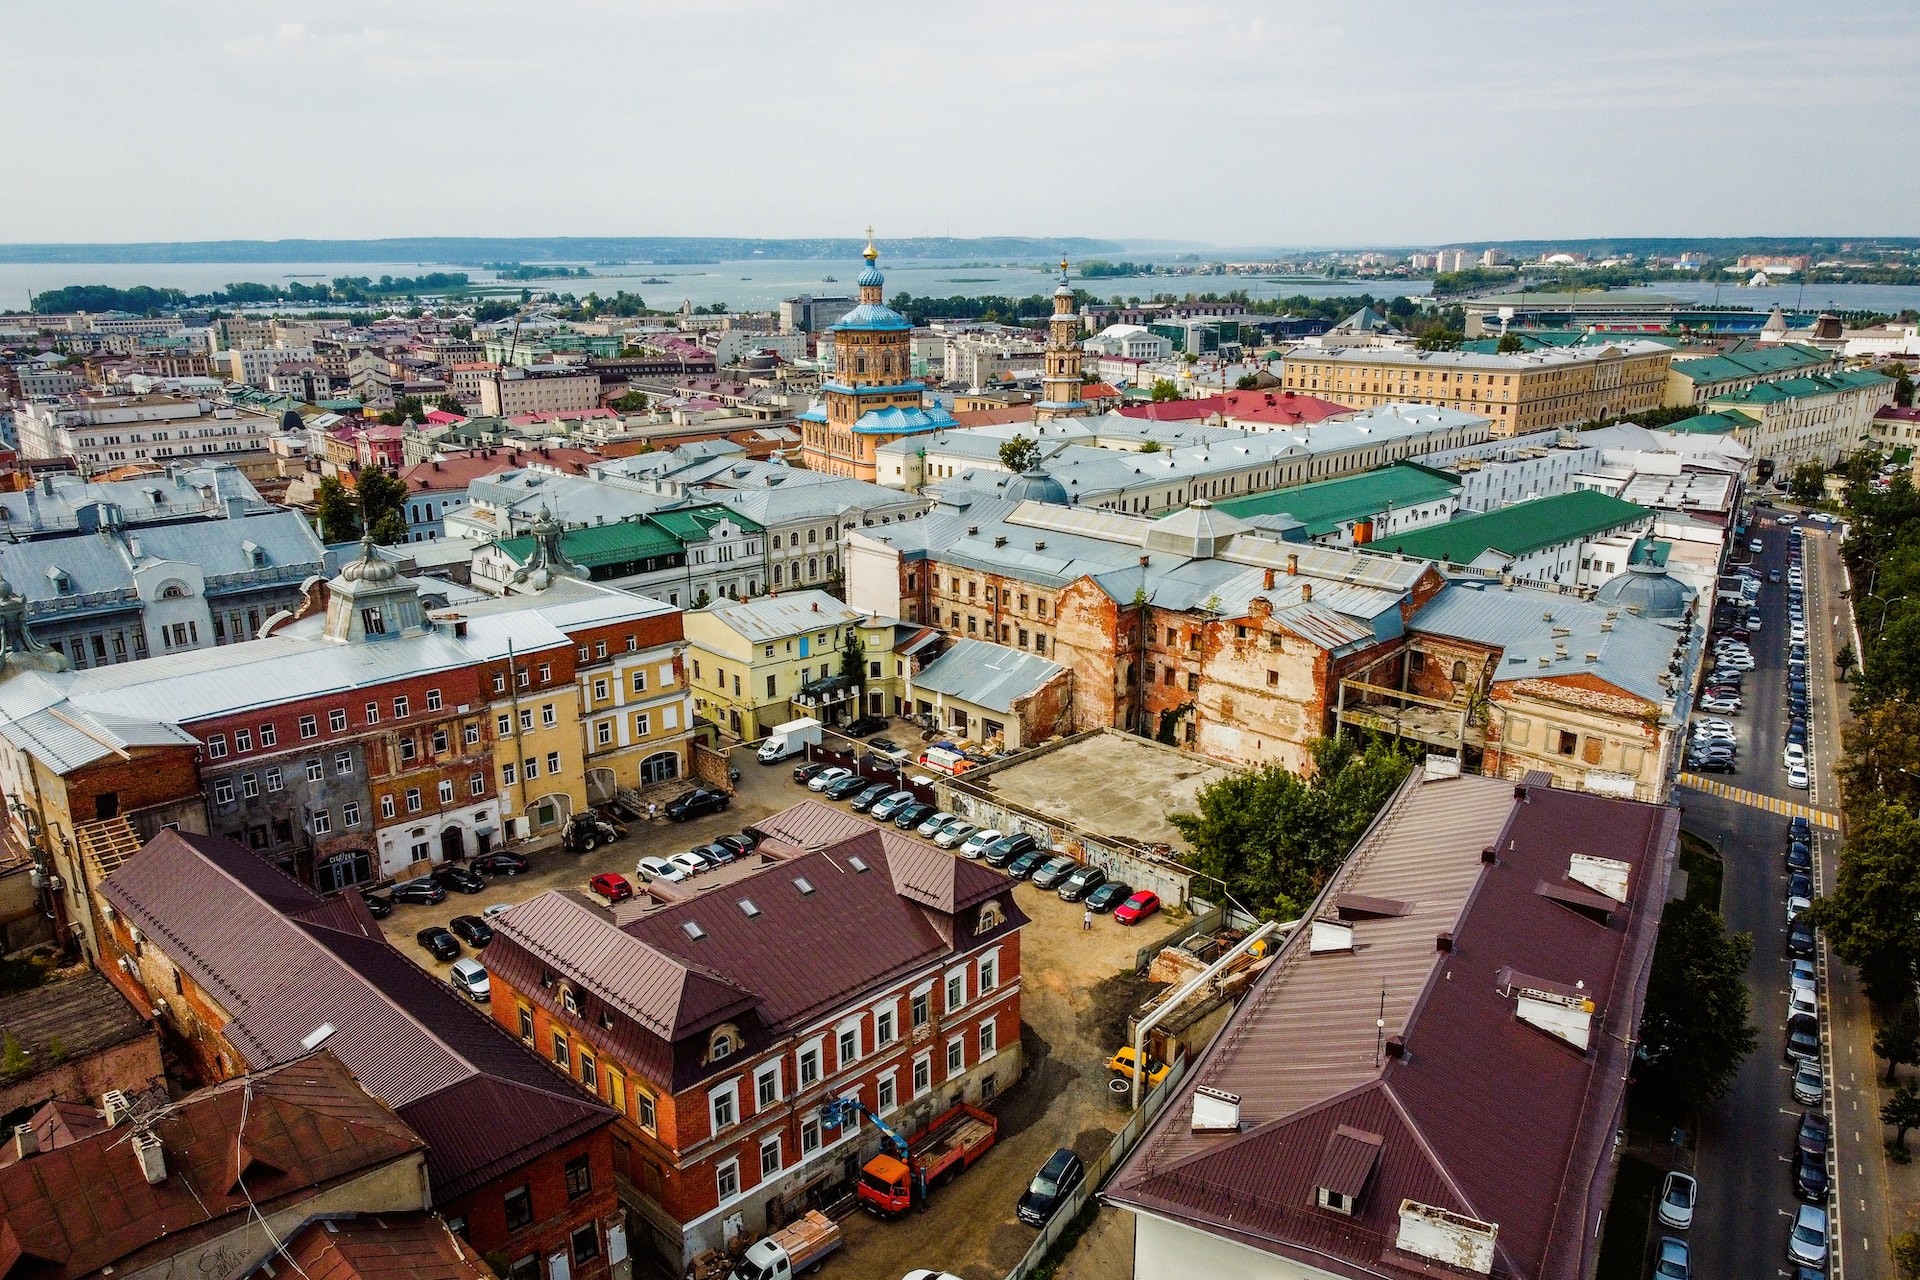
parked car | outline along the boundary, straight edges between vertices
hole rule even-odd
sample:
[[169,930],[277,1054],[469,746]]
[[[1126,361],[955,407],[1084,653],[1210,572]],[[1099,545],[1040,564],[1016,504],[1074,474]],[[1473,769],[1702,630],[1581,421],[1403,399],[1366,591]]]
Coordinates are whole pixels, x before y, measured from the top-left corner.
[[704,873],[713,869],[713,865],[699,851],[688,851],[669,856],[667,861],[680,869],[689,877]]
[[1691,1227],[1699,1185],[1693,1176],[1677,1171],[1671,1171],[1666,1176],[1659,1203],[1658,1216],[1662,1224],[1681,1231]]
[[1157,894],[1150,891],[1142,890],[1135,893],[1113,911],[1116,924],[1131,925],[1157,912],[1161,904]]
[[1721,714],[1737,714],[1742,708],[1742,701],[1737,697],[1708,695],[1701,699],[1699,705],[1701,709]]
[[1789,973],[1790,989],[1796,991],[1802,990],[1813,994],[1817,989],[1817,973],[1813,962],[1809,960],[1792,960],[1790,964]]
[[758,844],[758,838],[750,833],[720,835],[713,844],[727,849],[735,858],[742,857],[754,850]]
[[531,862],[525,855],[507,851],[495,851],[479,855],[470,861],[470,866],[475,870],[488,875],[514,876],[528,872]]
[[468,894],[476,894],[484,891],[486,887],[486,879],[473,870],[461,866],[449,865],[438,868],[431,873],[433,879],[448,889]]
[[1023,880],[1028,878],[1052,856],[1048,851],[1033,849],[1019,855],[1006,864],[1006,872],[1012,880]]
[[612,903],[628,900],[634,896],[631,884],[621,874],[608,872],[595,875],[589,882],[590,889]]
[[853,771],[839,766],[830,766],[815,773],[807,781],[807,785],[812,792],[823,792],[835,782],[850,775]]
[[870,716],[862,716],[849,723],[842,732],[849,738],[863,739],[880,732],[887,727],[887,721],[884,717]]
[[436,905],[445,901],[447,894],[446,888],[438,881],[431,877],[422,877],[417,879],[396,883],[389,892],[388,896],[394,903],[404,903]]
[[636,873],[643,883],[657,880],[676,883],[688,880],[688,873],[678,866],[666,859],[655,856],[641,857],[636,864]]
[[890,822],[899,810],[916,803],[914,795],[911,791],[895,790],[886,795],[869,810],[870,816],[877,820]]
[[1819,1062],[1802,1060],[1795,1065],[1791,1088],[1794,1100],[1808,1106],[1821,1106],[1824,1100],[1824,1078]]
[[1106,872],[1099,868],[1088,864],[1079,866],[1062,880],[1057,890],[1058,896],[1065,902],[1079,902],[1107,882]]
[[835,767],[828,763],[816,761],[796,766],[792,772],[793,781],[797,783],[809,783],[817,776]]
[[1733,758],[1729,755],[1720,755],[1697,759],[1689,757],[1686,764],[1689,771],[1699,773],[1709,773],[1714,772],[1732,774],[1737,773],[1737,767]]
[[1811,878],[1808,874],[1799,872],[1790,873],[1787,892],[1790,903],[1794,898],[1805,899],[1810,899],[1814,894]]
[[1759,539],[1754,539],[1749,542],[1748,547],[1749,551],[1754,554],[1761,554],[1764,550],[1764,543]]
[[482,917],[490,921],[494,918],[510,910],[518,904],[503,902],[488,904],[481,912]]
[[1831,1122],[1821,1111],[1809,1110],[1801,1113],[1796,1135],[1796,1149],[1801,1153],[1824,1159],[1831,1140]]
[[476,949],[483,949],[493,940],[493,929],[481,916],[466,914],[453,917],[448,926],[457,938]]
[[[1106,1065],[1110,1073],[1129,1080],[1141,1071],[1136,1065],[1136,1058],[1133,1045],[1122,1045],[1110,1058]],[[1143,1083],[1150,1089],[1158,1087],[1170,1072],[1170,1066],[1148,1055]]]
[[1123,881],[1109,879],[1088,891],[1083,899],[1084,905],[1089,909],[1097,913],[1104,913],[1115,908],[1130,897],[1133,891],[1131,886]]
[[702,815],[721,812],[730,805],[730,797],[723,793],[702,787],[697,787],[667,802],[664,813],[671,821],[682,822]]
[[893,825],[904,831],[913,831],[934,812],[933,806],[924,802],[914,801],[902,806],[891,818]]
[[1791,769],[1796,766],[1805,767],[1807,760],[1807,756],[1804,746],[1796,743],[1787,743],[1783,748],[1782,756],[1783,767]]
[[360,896],[370,915],[377,919],[390,917],[395,905],[390,897],[374,894],[360,889]]
[[902,751],[901,747],[890,738],[882,736],[873,738],[866,744],[872,751],[889,756],[896,756]]
[[915,829],[915,833],[923,837],[931,838],[937,835],[947,825],[955,820],[956,815],[947,811],[936,811],[923,819]]
[[852,797],[850,808],[855,812],[865,813],[886,797],[894,792],[892,783],[882,782],[869,785]]
[[490,996],[490,980],[486,969],[477,961],[469,958],[455,960],[449,973],[449,981],[463,994],[477,1003],[486,1003]]
[[1794,1014],[1788,1018],[1785,1043],[1785,1057],[1791,1060],[1819,1062],[1820,1050],[1818,1022],[1815,1017],[1804,1014]]
[[1824,1203],[1829,1193],[1829,1179],[1824,1161],[1812,1159],[1803,1155],[1797,1161],[1794,1180],[1796,1193],[1803,1199],[1816,1203]]
[[989,847],[999,842],[1004,834],[995,828],[978,829],[959,845],[959,851],[962,856],[971,859],[980,859]]
[[1805,841],[1810,839],[1811,832],[1809,820],[1803,816],[1796,816],[1790,819],[1788,830],[1790,837],[1795,840]]
[[824,790],[822,794],[828,799],[837,801],[849,799],[864,792],[874,785],[861,775],[849,773],[831,782]]
[[1055,855],[1044,860],[1034,869],[1030,878],[1035,887],[1041,889],[1051,889],[1063,882],[1073,873],[1079,869],[1079,863],[1067,855]]
[[935,845],[944,848],[952,848],[963,843],[979,829],[977,825],[957,818],[952,820],[933,837]]
[[415,940],[437,960],[451,960],[460,956],[461,952],[460,944],[444,926],[434,925],[419,929]]
[[1807,790],[1809,786],[1809,776],[1805,766],[1794,766],[1789,768],[1787,781],[1789,788],[1797,790]]
[[1084,1182],[1085,1172],[1081,1159],[1070,1149],[1060,1148],[1054,1153],[1041,1168],[1017,1202],[1017,1216],[1022,1222],[1035,1227],[1044,1227],[1061,1205]]
[[1826,1211],[1817,1205],[1801,1205],[1795,1217],[1788,1244],[1788,1257],[1791,1262],[1819,1269],[1824,1267],[1828,1253],[1828,1221]]
[[1796,839],[1789,843],[1786,861],[1789,871],[1811,872],[1812,864],[1809,846],[1805,841]]
[[1671,1236],[1663,1236],[1658,1243],[1654,1273],[1657,1280],[1691,1280],[1690,1259],[1690,1249],[1685,1240]]
[[694,846],[692,852],[698,854],[713,867],[725,865],[734,861],[737,855],[732,847],[718,841],[709,844]]
[[1013,858],[1039,847],[1036,838],[1029,833],[1018,832],[1004,835],[983,851],[982,857],[992,866],[1006,866]]
[[1780,583],[1782,576],[1780,570],[1776,568],[1768,570],[1767,579],[1769,583]]

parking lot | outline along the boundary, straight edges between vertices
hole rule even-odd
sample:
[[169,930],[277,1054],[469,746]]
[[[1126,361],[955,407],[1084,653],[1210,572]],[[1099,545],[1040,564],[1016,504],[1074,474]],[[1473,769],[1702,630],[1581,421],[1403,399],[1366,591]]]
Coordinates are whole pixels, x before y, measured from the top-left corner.
[[[925,1212],[887,1223],[859,1214],[842,1221],[847,1246],[824,1264],[825,1278],[898,1277],[917,1267],[940,1268],[970,1280],[998,1280],[1023,1254],[1036,1233],[1016,1220],[1013,1209],[1021,1192],[1048,1155],[1064,1145],[1089,1161],[1103,1150],[1127,1116],[1110,1098],[1104,1061],[1123,1040],[1127,1017],[1153,989],[1132,971],[1137,949],[1176,932],[1183,919],[1163,912],[1134,927],[1121,927],[1109,915],[1096,915],[1092,931],[1082,931],[1082,908],[1022,882],[1014,897],[1032,921],[1022,932],[1022,993],[1024,1076],[994,1107],[1001,1126],[995,1147],[966,1174],[933,1195]],[[745,747],[734,750],[741,777],[734,803],[726,812],[677,825],[662,818],[632,824],[627,840],[578,856],[556,850],[534,853],[527,874],[493,878],[483,894],[453,893],[439,905],[398,905],[381,927],[426,968],[445,974],[450,964],[436,961],[413,941],[417,930],[498,903],[518,902],[552,887],[584,891],[591,876],[609,870],[631,878],[641,856],[667,856],[739,829],[815,794],[791,780],[793,761],[762,768]]]

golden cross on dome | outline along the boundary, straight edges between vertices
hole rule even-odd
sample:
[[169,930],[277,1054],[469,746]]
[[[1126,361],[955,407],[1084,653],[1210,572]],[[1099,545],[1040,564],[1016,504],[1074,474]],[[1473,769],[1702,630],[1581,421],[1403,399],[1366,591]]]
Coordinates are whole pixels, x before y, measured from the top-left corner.
[[867,229],[868,244],[862,255],[870,261],[877,259],[877,251],[873,244],[873,228],[870,223]]

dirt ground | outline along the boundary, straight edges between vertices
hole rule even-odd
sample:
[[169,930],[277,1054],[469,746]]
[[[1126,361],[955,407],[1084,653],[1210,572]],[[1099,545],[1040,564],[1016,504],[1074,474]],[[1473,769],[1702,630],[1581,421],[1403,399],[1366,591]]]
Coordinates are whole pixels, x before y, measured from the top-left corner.
[[[822,1267],[822,1280],[894,1280],[919,1266],[943,1269],[969,1280],[998,1280],[1027,1250],[1036,1233],[1015,1218],[1015,1205],[1026,1184],[1052,1151],[1068,1145],[1088,1162],[1102,1153],[1127,1114],[1108,1099],[1104,1061],[1122,1041],[1127,1017],[1155,988],[1133,973],[1136,950],[1176,931],[1186,917],[1163,912],[1134,927],[1116,925],[1110,914],[1095,916],[1092,931],[1082,931],[1082,908],[1024,883],[1015,888],[1015,899],[1033,921],[1022,932],[1023,1077],[994,1107],[1001,1125],[995,1147],[960,1178],[934,1195],[925,1213],[885,1223],[859,1213],[842,1221],[847,1244]],[[450,965],[435,961],[412,940],[420,928],[500,902],[518,902],[555,886],[583,890],[593,874],[616,870],[632,879],[635,860],[644,855],[667,856],[751,824],[810,795],[790,778],[792,763],[761,768],[748,751],[735,752],[742,776],[734,804],[725,813],[678,825],[662,819],[633,823],[628,839],[580,857],[554,850],[533,853],[528,874],[494,878],[480,895],[452,894],[439,906],[400,905],[382,924],[384,932],[424,966],[444,974]],[[1105,1230],[1107,1212],[1072,1255],[1079,1280],[1123,1275],[1103,1263],[1117,1241],[1131,1257],[1130,1221]]]

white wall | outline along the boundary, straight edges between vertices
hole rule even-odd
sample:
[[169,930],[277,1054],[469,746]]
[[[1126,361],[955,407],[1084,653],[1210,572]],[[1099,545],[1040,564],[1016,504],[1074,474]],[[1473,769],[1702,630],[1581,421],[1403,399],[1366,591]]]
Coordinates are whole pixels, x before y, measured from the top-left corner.
[[1335,1273],[1306,1266],[1279,1256],[1260,1251],[1156,1217],[1135,1213],[1134,1280],[1193,1280],[1196,1276],[1214,1280],[1337,1280]]

